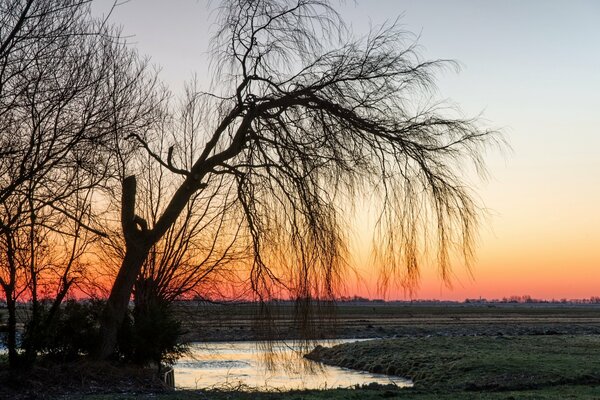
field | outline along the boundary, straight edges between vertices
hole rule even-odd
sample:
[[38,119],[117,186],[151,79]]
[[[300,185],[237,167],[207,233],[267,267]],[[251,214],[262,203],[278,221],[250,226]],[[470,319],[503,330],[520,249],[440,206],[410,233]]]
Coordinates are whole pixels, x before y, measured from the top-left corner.
[[445,392],[466,391],[476,392],[526,390],[567,385],[600,385],[600,359],[594,355],[600,347],[600,335],[532,335],[524,336],[409,337],[343,344],[330,348],[318,347],[309,354],[308,358],[332,365],[408,377],[414,381],[414,389]]
[[[286,303],[273,308],[274,332],[280,339],[300,338],[307,335],[313,338],[361,338],[440,335],[445,336],[478,335],[579,334],[600,334],[600,305],[596,304],[518,303],[473,304],[455,303],[388,303],[367,302],[363,303],[339,303],[334,311],[327,310],[308,327],[299,330],[294,315],[294,307]],[[235,305],[202,304],[191,302],[178,303],[177,311],[183,321],[187,339],[191,341],[256,340],[262,337],[251,329],[256,322],[257,307],[251,304]]]
[[[312,338],[385,338],[399,336],[416,336],[439,335],[447,336],[478,335],[577,334],[600,334],[600,304],[542,303],[500,303],[478,304],[452,303],[386,303],[370,302],[356,303],[337,303],[335,309],[325,307],[315,309],[311,323],[301,329],[294,315],[294,307],[289,303],[282,303],[271,309],[275,338],[294,339],[308,336]],[[258,307],[253,304],[215,304],[188,301],[176,303],[175,308],[178,318],[182,321],[187,341],[214,341],[255,340],[264,338],[262,330],[253,328],[262,326]],[[0,325],[6,322],[6,310],[0,308]],[[28,313],[23,309],[18,309],[18,318]]]

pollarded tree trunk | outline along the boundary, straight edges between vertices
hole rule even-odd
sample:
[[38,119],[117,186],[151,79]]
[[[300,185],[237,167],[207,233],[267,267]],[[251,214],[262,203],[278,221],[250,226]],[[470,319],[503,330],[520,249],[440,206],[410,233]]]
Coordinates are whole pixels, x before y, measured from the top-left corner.
[[118,331],[126,314],[128,307],[130,298],[134,284],[147,255],[148,251],[143,248],[129,248],[128,246],[123,262],[113,286],[105,308],[103,312],[101,330],[101,342],[98,354],[98,359],[108,359],[114,352],[116,347]]
[[121,221],[126,247],[125,256],[114,283],[102,316],[101,327],[101,341],[97,356],[101,359],[107,359],[114,353],[117,341],[118,330],[126,314],[133,286],[152,245],[146,222],[135,214],[136,186],[136,176],[129,176],[122,182]]

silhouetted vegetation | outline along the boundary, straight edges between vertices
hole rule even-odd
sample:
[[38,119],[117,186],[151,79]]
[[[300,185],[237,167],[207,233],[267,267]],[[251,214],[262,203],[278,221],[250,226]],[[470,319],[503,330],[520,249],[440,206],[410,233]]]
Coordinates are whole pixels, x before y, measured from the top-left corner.
[[125,319],[119,336],[118,347],[120,356],[126,361],[142,365],[153,363],[160,367],[161,363],[172,364],[182,355],[187,352],[187,346],[181,343],[181,337],[184,333],[180,322],[174,312],[172,302],[161,297],[154,282],[150,279],[142,279],[136,286],[134,310]]
[[[207,93],[190,84],[178,115],[145,131],[129,135],[170,184],[148,208],[147,195],[139,186],[138,159],[124,157],[120,210],[123,235],[120,264],[103,316],[101,357],[108,357],[114,351],[117,335],[136,281],[142,271],[157,280],[168,276],[179,284],[222,274],[235,279],[232,287],[265,304],[262,325],[269,324],[268,300],[281,293],[298,300],[298,321],[311,315],[313,304],[334,299],[347,258],[347,228],[340,205],[368,193],[380,217],[377,234],[383,287],[394,278],[410,289],[417,282],[421,242],[434,238],[433,253],[445,280],[449,277],[451,252],[456,249],[467,265],[472,256],[479,209],[462,177],[467,163],[484,172],[483,153],[486,146],[497,142],[495,132],[481,128],[475,120],[462,118],[431,100],[436,70],[454,65],[444,61],[423,61],[404,31],[394,23],[377,28],[367,37],[354,40],[330,2],[319,0],[277,0],[245,1],[223,1],[218,6],[216,35],[212,39],[213,81],[218,84]],[[173,261],[165,244],[178,242],[163,237],[180,233],[190,220],[209,234],[205,251],[221,268],[199,256],[195,263]],[[195,271],[195,277],[180,279],[182,271]],[[168,272],[150,275],[149,270]]]
[[[8,310],[6,343],[11,366],[16,366],[18,359],[33,363],[47,329],[59,329],[59,323],[52,320],[58,316],[62,302],[75,287],[82,289],[89,280],[90,254],[99,237],[106,236],[99,220],[102,210],[95,206],[102,191],[108,189],[108,182],[118,176],[118,160],[115,155],[121,139],[131,129],[142,129],[151,117],[155,102],[152,94],[153,78],[146,73],[146,66],[132,49],[120,42],[118,31],[105,21],[92,18],[89,1],[77,0],[0,0],[0,285]],[[18,355],[17,321],[24,315],[17,315],[17,304],[26,304],[27,339],[24,343],[26,356]]]
[[[17,349],[20,353],[15,364],[21,367],[30,367],[38,356],[54,362],[72,362],[94,355],[100,343],[99,329],[101,313],[105,306],[105,300],[92,300],[80,301],[70,300],[55,311],[55,315],[50,316],[51,308],[48,303],[41,302],[39,312],[39,322],[29,319],[23,330],[21,340]],[[161,364],[173,364],[177,358],[187,351],[187,346],[181,343],[182,330],[180,321],[176,319],[170,302],[151,297],[149,301],[140,302],[127,314],[118,344],[118,349],[113,359],[126,364],[134,364],[142,366],[154,365],[160,368]]]
[[[147,64],[108,21],[92,18],[89,0],[0,0],[0,285],[7,307],[6,342],[10,367],[34,366],[37,361],[73,362],[85,357],[145,365],[171,363],[186,350],[180,339],[183,329],[171,302],[186,296],[252,299],[259,305],[255,326],[262,338],[273,339],[274,317],[271,300],[278,297],[294,300],[293,323],[300,340],[318,335],[313,322],[330,312],[347,268],[349,237],[344,207],[367,193],[379,218],[374,237],[381,266],[381,287],[395,280],[409,290],[416,286],[423,257],[437,261],[444,280],[448,280],[454,251],[467,267],[472,259],[480,209],[463,176],[466,167],[485,175],[483,155],[487,146],[498,143],[498,134],[434,100],[436,72],[456,65],[446,60],[423,60],[413,39],[395,22],[376,27],[364,38],[355,39],[328,0],[222,0],[217,7],[211,52],[215,85],[205,91],[193,82],[180,99],[171,97]],[[74,301],[97,295],[104,301]]]
[[99,316],[104,305],[102,301],[96,300],[81,302],[71,300],[66,302],[64,306],[57,310],[55,316],[48,318],[49,309],[43,305],[40,311],[41,319],[48,322],[43,325],[34,325],[33,321],[29,321],[24,330],[22,342],[23,348],[43,355],[53,360],[64,362],[79,360],[82,356],[93,354],[99,343]]

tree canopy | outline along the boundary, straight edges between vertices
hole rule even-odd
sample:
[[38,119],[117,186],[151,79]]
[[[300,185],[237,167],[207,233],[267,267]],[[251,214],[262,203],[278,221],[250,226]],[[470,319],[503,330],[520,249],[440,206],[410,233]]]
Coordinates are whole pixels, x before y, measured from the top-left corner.
[[130,294],[135,279],[150,249],[175,225],[193,196],[202,193],[219,196],[222,209],[206,208],[199,214],[230,213],[236,229],[235,242],[247,251],[249,287],[256,299],[267,300],[279,291],[298,299],[332,299],[347,259],[348,239],[343,205],[369,192],[379,212],[377,250],[385,267],[384,279],[399,275],[408,288],[416,283],[423,244],[435,248],[442,276],[447,279],[453,247],[458,249],[467,263],[472,256],[479,209],[463,177],[469,162],[478,172],[484,172],[484,147],[498,139],[494,132],[480,128],[476,120],[461,118],[457,111],[435,100],[435,72],[455,65],[445,60],[423,60],[410,36],[393,21],[374,29],[367,37],[354,39],[329,1],[314,0],[231,0],[219,2],[216,33],[211,44],[214,73],[212,91],[189,90],[187,99],[197,124],[185,133],[177,122],[170,126],[170,144],[156,147],[151,134],[131,134],[162,168],[179,178],[168,200],[152,222],[136,213],[136,178],[132,175],[125,179],[123,187],[122,221],[126,244],[124,261],[109,299],[107,322],[119,315]]

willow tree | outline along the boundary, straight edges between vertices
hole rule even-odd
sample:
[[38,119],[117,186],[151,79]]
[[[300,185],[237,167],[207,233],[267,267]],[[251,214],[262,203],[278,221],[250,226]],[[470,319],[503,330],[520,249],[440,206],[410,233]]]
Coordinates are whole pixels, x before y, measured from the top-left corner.
[[361,39],[352,39],[339,15],[327,0],[223,0],[219,9],[217,27],[212,46],[215,85],[212,93],[196,92],[190,96],[202,99],[203,107],[196,111],[199,122],[193,152],[187,152],[175,129],[171,147],[155,148],[145,132],[132,135],[160,165],[176,177],[177,186],[153,224],[136,213],[136,176],[125,177],[122,187],[121,223],[126,245],[125,256],[111,291],[103,318],[101,358],[110,355],[136,279],[152,247],[166,234],[197,193],[218,192],[236,205],[227,212],[236,212],[242,224],[238,240],[248,250],[248,283],[256,299],[263,301],[281,292],[299,300],[332,298],[347,256],[347,230],[343,208],[363,193],[371,195],[380,213],[377,245],[382,264],[410,285],[418,275],[422,243],[435,249],[442,274],[447,277],[453,247],[457,247],[467,263],[471,256],[479,209],[462,177],[468,163],[483,170],[483,149],[496,137],[470,119],[464,119],[433,99],[435,72],[453,63],[422,60],[413,41],[394,23],[384,25]]

